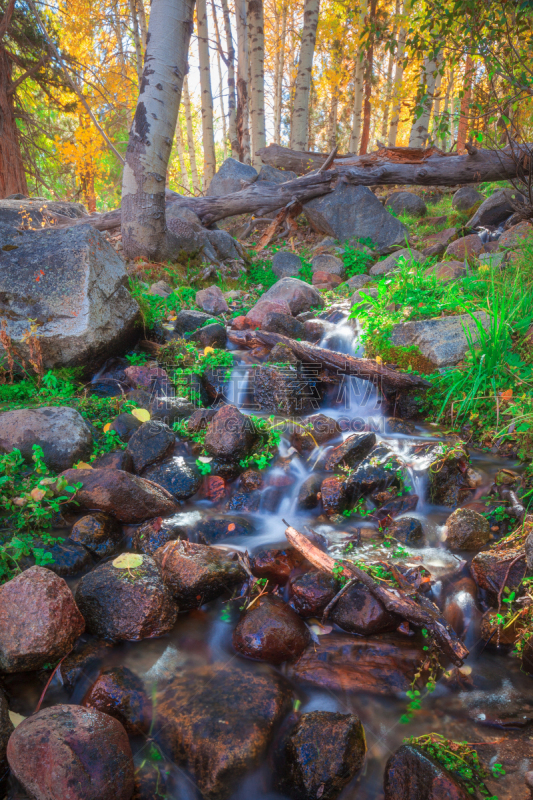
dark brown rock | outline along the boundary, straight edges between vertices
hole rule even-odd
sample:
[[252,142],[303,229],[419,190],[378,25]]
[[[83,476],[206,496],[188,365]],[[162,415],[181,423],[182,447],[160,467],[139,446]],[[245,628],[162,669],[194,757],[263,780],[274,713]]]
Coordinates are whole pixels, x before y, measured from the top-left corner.
[[82,700],[81,705],[98,710],[115,718],[123,725],[127,733],[134,736],[148,733],[152,719],[152,704],[146,693],[142,680],[126,667],[115,667],[101,673],[89,689]]
[[57,705],[43,710],[22,721],[10,738],[7,751],[10,768],[15,776],[34,800],[50,800],[57,798],[63,800],[131,800],[134,785],[133,760],[126,732],[120,723],[107,714],[73,705]]
[[185,671],[172,678],[167,686],[156,696],[157,712],[157,725],[161,728],[160,738],[164,748],[176,762],[187,768],[195,779],[202,795],[207,800],[226,800],[244,776],[260,763],[266,752],[272,738],[274,729],[290,708],[292,700],[290,691],[281,677],[269,672],[246,672],[232,665],[228,667],[216,664]]
[[321,446],[339,437],[341,433],[337,421],[322,414],[316,414],[307,418],[302,424],[306,427],[295,426],[291,438],[291,443],[295,448],[300,453],[313,451],[317,445]]
[[72,652],[64,658],[59,667],[58,674],[63,684],[68,691],[72,691],[79,678],[98,674],[103,661],[110,652],[112,647],[111,643],[96,638],[92,638],[88,641],[78,640]]
[[533,675],[533,641],[531,638],[525,641],[522,653],[521,665],[524,672],[529,675]]
[[280,766],[281,775],[278,785],[281,791],[288,794],[291,800],[308,800],[316,798],[323,800],[336,800],[342,790],[352,779],[364,763],[366,752],[366,741],[363,727],[358,717],[353,714],[344,714],[325,711],[315,711],[301,716],[288,735],[283,748]]
[[394,520],[387,530],[388,534],[396,539],[400,542],[412,546],[417,546],[424,542],[424,534],[422,525],[419,519],[410,517],[404,517],[400,519]]
[[184,501],[190,498],[200,489],[202,478],[196,467],[187,462],[182,456],[173,456],[150,466],[143,471],[142,477],[156,484],[162,488],[178,501]]
[[301,567],[305,564],[309,567],[308,563],[300,553],[293,548],[284,550],[276,549],[258,551],[252,559],[252,572],[255,577],[260,578],[266,578],[274,584],[284,585],[289,579],[293,571]]
[[105,454],[97,458],[92,462],[91,466],[96,469],[105,469],[110,468],[122,470],[128,472],[133,472],[133,461],[129,452],[125,450],[119,450]]
[[259,492],[235,492],[226,505],[226,510],[229,512],[242,512],[251,513],[259,510],[261,500],[261,496]]
[[346,480],[337,476],[332,476],[323,480],[321,486],[321,498],[324,511],[328,516],[342,513],[346,508],[348,502],[346,488]]
[[330,620],[346,631],[365,636],[395,630],[402,620],[398,616],[387,611],[381,602],[373,597],[367,588],[362,583],[357,582],[341,595],[330,614]]
[[265,595],[255,602],[240,620],[233,634],[233,646],[240,654],[250,658],[276,664],[296,659],[310,642],[310,636],[306,625],[290,606],[274,595]]
[[346,485],[347,493],[351,500],[356,500],[363,495],[367,495],[377,491],[382,491],[393,485],[398,484],[397,473],[402,469],[403,465],[388,445],[381,443],[375,446],[364,460],[360,462],[348,479]]
[[77,469],[62,473],[70,483],[82,482],[83,486],[76,494],[76,501],[81,509],[97,510],[110,514],[122,522],[131,523],[138,523],[157,516],[169,516],[178,509],[176,501],[168,492],[152,482],[117,469]]
[[170,520],[166,520],[160,517],[158,517],[141,524],[135,531],[132,538],[132,545],[133,549],[146,555],[153,556],[157,549],[163,546],[169,541],[184,538],[188,538],[188,530],[182,526],[173,525]]
[[132,641],[160,636],[169,631],[175,623],[178,609],[170,593],[164,583],[157,565],[150,556],[144,555],[141,565],[132,569],[116,569],[111,561],[100,565],[81,579],[76,590],[76,601],[85,619],[88,631],[97,636],[115,641]]
[[304,481],[299,489],[297,503],[299,509],[309,510],[315,508],[319,503],[318,494],[321,488],[322,479],[319,474],[313,473]]
[[525,556],[518,548],[514,549],[510,548],[502,551],[489,550],[478,553],[471,562],[471,573],[478,587],[486,591],[491,602],[496,602],[503,583],[512,591],[519,586],[527,571]]
[[135,472],[139,473],[146,467],[163,458],[173,446],[175,442],[175,436],[168,426],[156,421],[151,420],[142,424],[129,439],[127,450],[131,455]]
[[48,569],[34,566],[0,587],[0,672],[25,672],[40,669],[45,663],[58,661],[71,650],[76,639],[83,633],[85,626],[84,620],[65,581]]
[[324,464],[324,470],[332,471],[341,466],[353,467],[367,456],[376,444],[376,435],[372,432],[366,432],[364,433],[357,433],[350,436],[340,445],[336,447],[327,454]]
[[14,729],[14,727],[10,719],[9,714],[8,704],[2,689],[0,689],[0,785],[5,772],[8,767],[6,753],[8,741]]
[[181,610],[196,608],[218,597],[246,579],[246,573],[240,562],[232,555],[213,547],[181,541],[170,541],[154,553],[154,559],[160,567],[163,580],[178,603]]
[[256,439],[256,435],[253,430],[250,419],[244,416],[235,406],[228,405],[221,408],[215,415],[209,424],[205,440],[205,449],[213,456],[230,461],[237,461],[245,457],[253,445]]
[[248,469],[240,476],[239,486],[242,492],[250,492],[260,490],[263,486],[263,475],[258,470]]
[[435,449],[433,459],[429,469],[429,493],[430,501],[435,504],[455,508],[471,496],[471,492],[466,482],[465,475],[469,462],[468,454],[463,447],[457,446],[451,454],[443,455],[441,446]]
[[465,550],[478,550],[489,542],[491,535],[489,522],[486,518],[474,510],[467,508],[458,508],[448,518],[446,522],[447,530],[446,544],[450,549]]
[[62,577],[73,576],[85,571],[93,565],[93,559],[89,551],[79,544],[69,541],[69,539],[64,539],[51,544],[41,540],[33,540],[33,547],[41,549],[45,556],[49,554],[52,558],[54,562],[47,564],[47,569]]
[[440,765],[414,746],[408,745],[402,745],[389,759],[386,766],[384,780],[385,800],[445,800],[467,800],[470,796],[457,780],[443,769]]
[[123,442],[128,442],[131,437],[141,426],[142,422],[129,413],[121,413],[111,423],[110,429],[118,434],[120,438]]
[[123,539],[122,527],[115,518],[103,513],[84,516],[75,523],[70,533],[70,540],[82,545],[94,555],[100,558],[104,558],[118,551]]
[[319,645],[311,644],[297,661],[291,666],[290,675],[298,681],[336,691],[391,695],[408,690],[416,672],[422,662],[424,655],[420,645],[405,638],[389,634],[381,635],[368,639],[355,637],[351,635],[335,633],[321,636]]
[[250,375],[249,388],[252,403],[261,411],[273,414],[279,414],[287,417],[308,413],[314,409],[321,396],[319,379],[312,376],[303,380],[297,370],[290,365],[281,370],[271,366],[254,369]]
[[246,536],[252,535],[255,531],[253,524],[247,519],[240,516],[227,514],[217,515],[208,516],[196,523],[193,528],[195,535],[199,537],[199,541],[211,542],[218,541],[227,537]]
[[196,433],[207,428],[208,424],[213,418],[218,410],[213,408],[207,409],[202,408],[195,411],[190,417],[187,424],[188,430],[193,433]]
[[337,583],[334,577],[327,573],[315,571],[312,571],[300,576],[291,582],[291,591],[292,593],[291,604],[302,617],[320,616],[328,604],[333,598],[337,592]]

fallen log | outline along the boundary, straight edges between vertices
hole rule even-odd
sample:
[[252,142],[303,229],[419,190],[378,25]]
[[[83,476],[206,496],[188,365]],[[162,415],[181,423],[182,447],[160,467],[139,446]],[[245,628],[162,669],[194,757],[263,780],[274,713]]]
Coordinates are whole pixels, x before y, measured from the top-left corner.
[[[294,340],[280,334],[257,330],[253,332],[253,341],[271,346],[280,343],[288,346],[299,360],[306,363],[317,363],[339,375],[351,375],[372,381],[379,385],[386,395],[392,392],[418,389],[423,390],[430,388],[431,384],[426,380],[416,375],[396,371],[383,365],[372,359],[364,358],[359,358],[329,350],[307,343]],[[239,341],[246,344],[246,336]]]
[[443,653],[457,666],[461,666],[469,654],[468,650],[440,614],[439,609],[428,599],[413,592],[414,597],[402,591],[378,583],[368,574],[353,564],[345,561],[337,561],[314,545],[307,537],[289,525],[284,533],[288,540],[313,566],[322,571],[351,580],[356,579],[365,585],[374,597],[382,603],[387,610],[400,616],[416,627],[427,629]]

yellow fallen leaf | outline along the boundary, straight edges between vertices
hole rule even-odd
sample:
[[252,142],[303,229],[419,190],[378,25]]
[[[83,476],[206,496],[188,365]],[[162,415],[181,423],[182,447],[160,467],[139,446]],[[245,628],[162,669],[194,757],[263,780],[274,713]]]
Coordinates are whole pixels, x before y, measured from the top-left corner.
[[75,463],[75,469],[93,469],[93,467],[89,464],[83,461],[79,461],[76,465]]
[[143,408],[139,408],[137,409],[133,409],[131,413],[135,417],[142,422],[146,422],[150,420],[150,415],[149,411]]
[[382,359],[379,355],[377,356],[376,357],[376,363],[380,365],[383,363]]
[[112,423],[110,422],[106,424],[103,429],[104,433],[107,433],[111,428]]
[[132,569],[141,566],[143,562],[143,556],[139,554],[129,553],[124,553],[113,560],[112,564],[114,568],[121,569]]
[[209,353],[213,353],[215,352],[214,348],[208,346],[204,348],[204,356],[208,355]]
[[10,720],[15,728],[22,722],[27,718],[15,712],[11,711],[8,712]]
[[30,495],[33,500],[37,502],[39,502],[45,497],[46,493],[46,492],[41,489],[35,488],[31,490]]

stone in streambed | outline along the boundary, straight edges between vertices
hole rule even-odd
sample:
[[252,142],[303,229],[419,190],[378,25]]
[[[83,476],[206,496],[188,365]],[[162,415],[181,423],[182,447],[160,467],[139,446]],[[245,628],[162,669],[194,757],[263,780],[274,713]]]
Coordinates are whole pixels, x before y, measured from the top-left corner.
[[69,538],[74,542],[83,546],[94,555],[100,558],[108,557],[118,550],[122,542],[122,527],[115,518],[103,513],[98,513],[85,516],[78,520],[71,529]]
[[82,545],[74,543],[67,539],[57,541],[53,544],[49,544],[42,540],[38,539],[32,541],[32,547],[41,549],[45,557],[49,554],[53,559],[52,563],[47,564],[47,569],[62,577],[69,577],[85,571],[93,565],[93,559],[90,552]]
[[323,508],[327,516],[330,516],[342,513],[347,507],[348,502],[347,487],[345,479],[338,476],[334,476],[323,479],[320,491]]
[[209,454],[217,458],[229,461],[237,461],[245,457],[253,446],[257,438],[251,426],[249,418],[245,417],[234,405],[222,406],[209,423],[205,439],[205,447]]
[[9,411],[0,414],[0,452],[7,453],[18,448],[26,461],[31,462],[33,454],[32,445],[39,445],[43,450],[45,462],[48,468],[56,472],[71,468],[77,461],[87,459],[92,452],[93,440],[91,429],[79,412],[69,407],[43,407],[34,409],[28,408]]
[[324,469],[328,471],[332,471],[341,466],[354,467],[359,462],[366,458],[376,444],[376,435],[372,432],[354,434],[345,439],[343,443],[327,453],[324,463]]
[[143,471],[142,477],[162,488],[178,501],[185,501],[198,492],[202,482],[202,477],[195,466],[190,465],[182,456],[173,456],[150,466]]
[[489,522],[485,517],[473,510],[468,508],[459,508],[450,515],[446,521],[447,533],[446,543],[450,549],[463,550],[478,550],[489,542],[491,535]]
[[194,534],[200,537],[200,541],[204,540],[209,542],[218,541],[226,537],[249,536],[255,533],[255,527],[250,521],[243,517],[226,514],[220,515],[211,515],[206,517],[195,524],[193,528]]
[[469,462],[469,456],[464,446],[460,445],[454,447],[454,451],[444,455],[440,446],[434,449],[429,455],[431,461],[428,472],[429,478],[429,493],[430,501],[434,504],[454,508],[471,496],[471,490],[468,485],[466,472]]
[[322,414],[316,414],[305,419],[301,425],[295,425],[291,438],[291,445],[300,453],[307,453],[312,451],[318,446],[324,445],[337,438],[341,435],[341,430],[337,421]]
[[195,332],[185,336],[186,341],[192,341],[200,348],[212,347],[219,349],[225,349],[227,342],[227,335],[225,326],[220,323],[213,323],[201,328]]
[[105,469],[112,468],[122,470],[128,472],[133,472],[133,462],[130,454],[123,450],[117,450],[103,455],[95,459],[91,464],[94,470],[98,468]]
[[[126,443],[142,425],[143,423],[131,414],[124,412],[115,417],[110,426],[110,430],[117,433],[122,442]],[[133,461],[131,459],[131,454],[128,453],[128,456],[131,461],[132,467],[131,471],[133,471]]]
[[424,534],[422,524],[417,518],[408,517],[404,517],[393,521],[393,522],[388,528],[387,533],[396,539],[400,542],[412,546],[416,546],[421,544],[424,540]]
[[189,533],[189,527],[174,523],[172,518],[165,519],[158,517],[147,521],[138,526],[133,535],[132,540],[132,548],[136,551],[148,555],[153,556],[157,549],[163,546],[169,541],[183,538],[187,540]]
[[214,664],[180,672],[156,696],[157,720],[155,733],[163,748],[176,763],[186,768],[193,776],[205,800],[227,800],[243,777],[259,765],[267,751],[277,725],[290,709],[292,702],[291,690],[283,679],[265,667],[260,671],[250,672],[232,665]]
[[81,579],[76,590],[76,601],[85,619],[88,631],[97,636],[115,641],[133,641],[161,636],[172,628],[176,620],[178,608],[164,582],[156,562],[149,556],[143,554],[140,565],[130,568],[116,568],[112,561],[101,564]]
[[283,335],[293,339],[301,339],[305,338],[305,328],[304,324],[291,315],[274,312],[269,312],[264,317],[262,325],[262,330]]
[[56,705],[39,712],[21,722],[10,738],[7,750],[9,765],[13,773],[34,800],[122,800],[131,800],[134,786],[134,772],[132,755],[126,732],[120,723],[107,714],[73,705]]
[[387,611],[381,602],[375,598],[362,583],[356,582],[345,592],[340,597],[330,614],[330,620],[347,632],[365,636],[395,630],[402,620],[398,616]]
[[174,326],[175,332],[181,335],[195,331],[200,328],[206,323],[212,320],[212,314],[190,309],[183,309],[178,312]]
[[281,776],[278,785],[280,791],[289,795],[292,800],[308,800],[316,798],[323,800],[335,800],[364,764],[366,752],[366,741],[363,727],[358,717],[353,714],[344,714],[325,711],[315,711],[302,715],[287,735],[280,757],[279,771]]
[[291,581],[291,605],[301,617],[307,617],[320,616],[328,604],[337,593],[338,589],[336,579],[327,573],[316,571],[312,571],[304,574]]
[[218,597],[246,580],[246,573],[240,562],[230,554],[213,547],[178,540],[169,542],[154,553],[155,562],[159,565],[164,582],[176,600],[181,610],[196,608]]
[[152,704],[146,693],[142,680],[126,667],[114,667],[101,673],[86,693],[81,702],[82,706],[100,711],[118,720],[124,727],[127,733],[134,736],[148,733],[152,718]]
[[499,551],[491,550],[483,551],[475,555],[471,563],[471,572],[474,579],[479,588],[486,591],[491,603],[496,604],[503,584],[511,591],[516,590],[527,573],[527,566],[524,553],[517,548],[510,548]]
[[257,552],[251,561],[252,565],[251,567],[253,575],[258,578],[266,578],[274,584],[284,585],[289,579],[294,571],[306,564],[309,569],[309,564],[297,550],[291,548],[284,550],[276,549],[264,550]]
[[299,509],[309,510],[317,507],[319,501],[318,494],[320,492],[322,480],[319,474],[312,474],[303,482],[298,492],[297,505]]
[[293,660],[301,654],[311,639],[306,625],[290,606],[286,604],[279,598],[272,595],[266,595],[255,602],[251,608],[247,611],[239,622],[233,633],[233,646],[240,654],[252,659],[264,661],[275,664]]
[[129,439],[127,450],[131,455],[135,472],[139,474],[146,467],[163,458],[175,444],[176,438],[173,432],[169,427],[159,422],[151,420],[142,424]]
[[0,672],[26,672],[40,669],[45,663],[58,661],[71,650],[76,640],[85,630],[84,620],[65,581],[48,569],[34,566],[0,587]]
[[67,691],[72,692],[76,685],[78,679],[86,680],[88,676],[95,676],[99,673],[103,660],[111,653],[113,645],[109,642],[91,637],[88,641],[78,640],[72,652],[63,659],[58,669],[58,675],[61,682]]
[[169,516],[177,510],[177,502],[168,492],[156,484],[118,469],[76,469],[62,473],[70,483],[82,482],[82,488],[77,491],[75,499],[80,509],[97,510],[110,514],[122,522],[131,523],[138,523],[157,516]]
[[309,311],[313,308],[323,308],[325,303],[323,298],[317,290],[305,282],[299,279],[291,277],[286,277],[279,280],[266,292],[261,297],[260,302],[278,303],[288,307],[290,313],[294,316]]
[[367,495],[378,490],[382,491],[394,484],[398,483],[397,473],[402,470],[403,464],[387,445],[380,443],[375,446],[366,457],[358,465],[346,482],[346,494],[351,499],[356,500],[363,495]]
[[249,390],[254,406],[262,411],[273,414],[279,414],[289,418],[296,415],[309,413],[317,404],[317,400],[321,399],[321,388],[318,377],[311,376],[303,380],[297,370],[291,367],[287,367],[282,370],[270,367],[260,367],[252,371],[249,381]]
[[466,800],[471,796],[461,784],[437,762],[433,761],[430,757],[414,746],[404,744],[389,759],[386,766],[384,780],[385,800],[444,800]]

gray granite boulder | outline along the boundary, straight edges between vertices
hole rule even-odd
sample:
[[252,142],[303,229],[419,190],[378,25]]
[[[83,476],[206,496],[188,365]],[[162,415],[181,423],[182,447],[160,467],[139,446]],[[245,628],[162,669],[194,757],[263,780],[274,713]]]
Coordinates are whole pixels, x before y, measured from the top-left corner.
[[317,255],[312,259],[311,264],[313,273],[318,272],[322,272],[330,274],[338,275],[342,277],[344,276],[345,269],[343,261],[339,258],[333,255],[327,254],[320,254],[322,255]]
[[458,211],[468,211],[475,205],[484,200],[484,196],[472,186],[467,186],[459,189],[454,193],[452,201],[452,207]]
[[523,195],[513,189],[503,189],[495,192],[483,202],[468,222],[466,227],[471,228],[490,226],[498,226],[514,213],[514,209],[512,203],[523,202],[525,199]]
[[286,304],[289,308],[291,313],[295,316],[303,312],[311,310],[312,306],[322,308],[324,305],[324,301],[319,291],[305,282],[296,278],[286,277],[278,281],[265,293],[261,296],[261,302],[266,301],[273,303]]
[[387,200],[385,204],[386,208],[391,208],[394,213],[399,215],[405,213],[415,217],[421,217],[425,216],[427,212],[427,208],[426,204],[422,198],[412,192],[407,191],[393,192]]
[[248,183],[254,182],[258,176],[257,170],[251,166],[238,161],[230,157],[225,160],[211,181],[206,192],[207,196],[221,196],[239,191],[243,188],[243,182]]
[[[391,335],[391,344],[396,347],[417,346],[421,354],[425,357],[436,367],[455,365],[461,361],[468,350],[468,344],[464,331],[465,326],[469,329],[475,343],[479,340],[476,322],[468,315],[459,315],[397,324],[393,327]],[[490,323],[488,315],[483,311],[475,314],[487,331]]]
[[426,260],[426,257],[420,252],[414,249],[404,248],[396,251],[383,260],[375,264],[370,270],[370,275],[373,276],[385,275],[392,271],[398,264],[401,258],[408,262],[412,262],[413,264],[422,263]]
[[88,215],[84,206],[80,203],[74,203],[66,201],[53,201],[41,198],[8,199],[0,199],[0,223],[12,225],[17,228],[37,230],[41,228],[44,221],[52,221],[57,215],[72,218],[80,218]]
[[295,253],[288,251],[279,251],[274,254],[272,261],[272,271],[280,278],[297,276],[302,266],[301,258]]
[[289,170],[281,170],[269,165],[263,165],[259,173],[257,180],[258,182],[265,181],[273,183],[283,183],[291,180],[295,180],[297,177],[296,173]]

